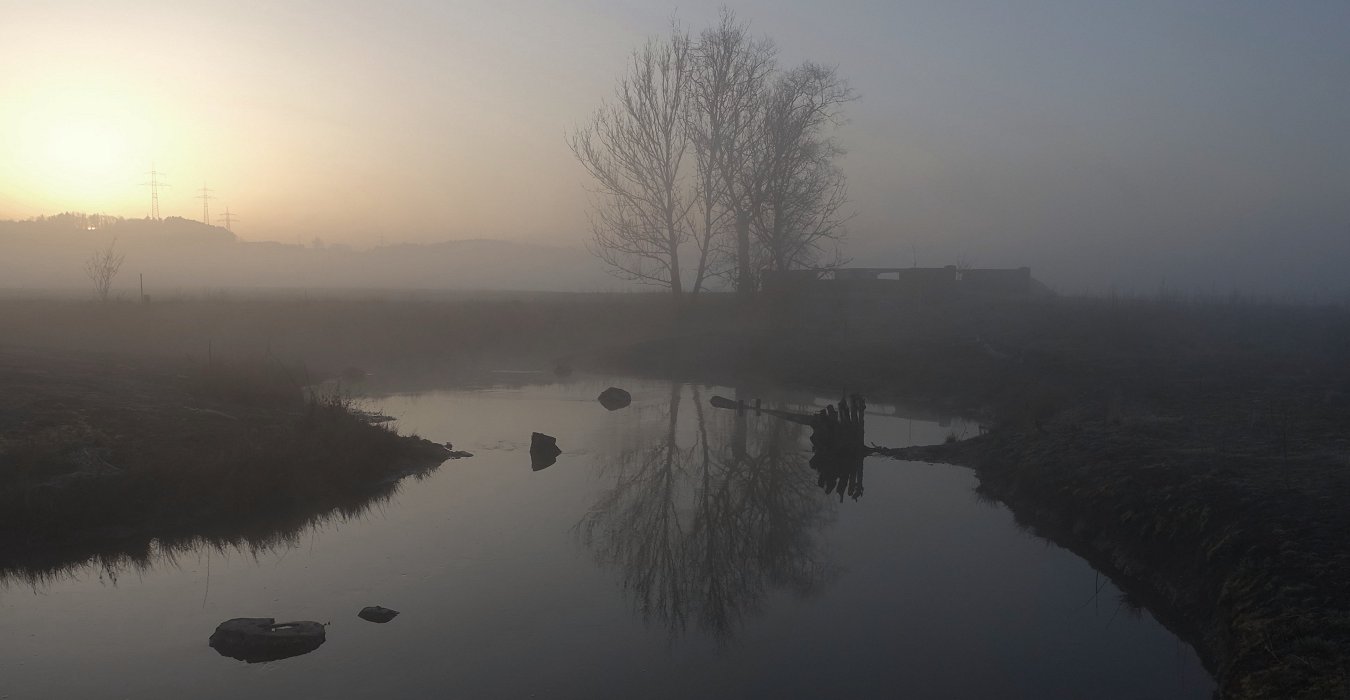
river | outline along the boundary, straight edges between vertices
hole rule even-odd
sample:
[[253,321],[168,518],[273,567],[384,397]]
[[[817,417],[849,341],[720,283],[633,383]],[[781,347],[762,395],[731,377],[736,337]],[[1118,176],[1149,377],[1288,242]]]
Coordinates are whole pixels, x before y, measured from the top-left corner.
[[[0,579],[0,698],[528,698],[988,698],[1209,698],[1214,686],[1193,651],[1078,557],[1020,529],[1007,509],[974,496],[975,476],[965,468],[868,458],[858,465],[811,465],[808,427],[770,416],[713,408],[711,396],[737,397],[733,388],[620,377],[505,375],[482,386],[373,396],[362,403],[396,418],[396,427],[471,453],[349,512],[329,514],[294,530],[223,545],[219,540],[65,567],[40,577]],[[206,642],[216,624],[233,616],[328,622],[326,643],[310,654],[250,665],[218,654]],[[882,445],[926,444],[971,436],[975,424],[875,402],[867,410],[867,439]],[[808,412],[829,400],[803,392],[758,392],[766,407]],[[535,471],[527,451],[532,430],[556,436],[562,453],[552,465]],[[594,399],[609,384],[631,391],[632,405],[609,412]],[[356,616],[368,604],[394,608],[402,614],[383,626]]]

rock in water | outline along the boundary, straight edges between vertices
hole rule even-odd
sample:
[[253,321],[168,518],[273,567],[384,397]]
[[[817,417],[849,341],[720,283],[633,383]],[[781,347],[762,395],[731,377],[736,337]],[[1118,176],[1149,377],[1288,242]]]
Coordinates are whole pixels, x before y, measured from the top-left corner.
[[556,462],[556,458],[561,452],[554,437],[533,431],[531,438],[530,454],[532,467],[535,472],[552,465]]
[[311,621],[301,621],[276,623],[273,618],[234,618],[221,623],[209,639],[209,645],[222,655],[252,663],[278,660],[307,653],[316,649],[327,640],[323,624]]
[[390,621],[400,613],[397,611],[379,606],[369,606],[362,609],[358,614],[359,617],[368,621],[382,624]]
[[556,438],[539,432],[532,432],[530,452],[550,452],[556,455],[561,452],[556,443]]
[[631,395],[627,391],[614,387],[609,387],[599,395],[598,400],[607,410],[613,411],[627,407],[631,402]]

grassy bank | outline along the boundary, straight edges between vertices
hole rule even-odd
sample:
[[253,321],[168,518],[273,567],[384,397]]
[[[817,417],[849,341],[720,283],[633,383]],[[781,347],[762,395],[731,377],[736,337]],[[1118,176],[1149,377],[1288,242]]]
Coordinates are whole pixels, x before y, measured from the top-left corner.
[[366,423],[340,400],[315,398],[302,391],[303,374],[274,363],[154,363],[104,356],[0,352],[0,534],[0,562],[18,560],[88,543],[209,529],[228,522],[248,521],[257,514],[324,511],[351,502],[395,475],[437,464],[446,457],[443,447]]
[[1350,556],[1343,536],[1350,528],[1345,504],[1350,491],[1350,463],[1301,447],[1285,461],[1196,443],[1186,422],[1170,416],[1132,416],[1116,424],[1060,416],[1033,432],[1002,430],[959,444],[887,451],[895,458],[964,464],[978,469],[982,493],[1007,503],[1022,522],[1125,580],[1127,590],[1138,591],[1171,627],[1194,644],[1213,671],[1225,698],[1331,698],[1350,694],[1347,664],[1350,652]]

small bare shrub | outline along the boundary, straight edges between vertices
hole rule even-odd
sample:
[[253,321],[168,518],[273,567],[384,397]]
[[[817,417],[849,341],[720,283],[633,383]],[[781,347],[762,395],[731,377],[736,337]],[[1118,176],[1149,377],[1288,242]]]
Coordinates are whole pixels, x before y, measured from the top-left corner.
[[101,302],[107,302],[112,284],[124,261],[125,255],[115,251],[116,237],[105,248],[97,250],[88,258],[85,264],[85,271],[93,285],[96,298]]

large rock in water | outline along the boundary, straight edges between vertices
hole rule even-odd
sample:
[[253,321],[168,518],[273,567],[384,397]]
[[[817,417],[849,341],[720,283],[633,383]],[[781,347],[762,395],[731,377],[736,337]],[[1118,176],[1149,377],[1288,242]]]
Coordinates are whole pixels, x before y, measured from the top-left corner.
[[556,438],[542,433],[532,432],[530,452],[532,470],[538,471],[550,466],[556,462],[556,457],[562,452],[556,443]]
[[607,410],[614,411],[628,406],[631,402],[631,395],[625,390],[615,387],[609,387],[599,395],[598,400]]
[[209,639],[209,645],[222,655],[251,663],[278,660],[307,653],[316,649],[327,640],[323,624],[311,621],[301,621],[276,623],[273,618],[234,618],[221,623]]

